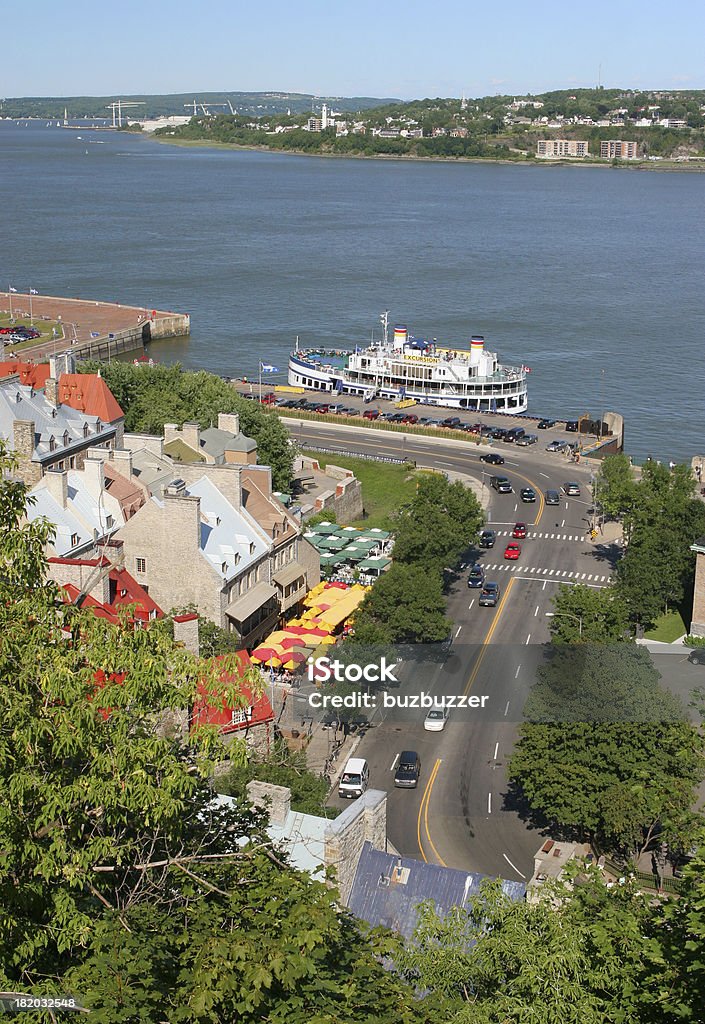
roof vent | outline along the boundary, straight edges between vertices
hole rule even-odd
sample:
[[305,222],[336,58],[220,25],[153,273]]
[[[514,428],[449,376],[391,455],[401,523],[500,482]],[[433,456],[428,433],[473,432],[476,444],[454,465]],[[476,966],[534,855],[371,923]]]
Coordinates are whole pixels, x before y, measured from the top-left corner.
[[390,883],[389,877],[384,875],[385,874],[380,874],[378,881],[378,887],[388,887]]

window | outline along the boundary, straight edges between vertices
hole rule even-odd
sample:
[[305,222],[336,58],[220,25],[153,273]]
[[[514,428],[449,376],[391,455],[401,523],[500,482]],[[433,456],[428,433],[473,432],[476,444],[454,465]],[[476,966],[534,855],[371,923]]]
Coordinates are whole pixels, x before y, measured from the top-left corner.
[[79,543],[80,542],[80,538],[78,534],[74,532],[71,536],[71,545],[72,547],[76,547]]
[[54,451],[56,447],[56,443],[55,438],[52,434],[49,439],[49,449],[50,451]]
[[64,431],[63,438],[63,445],[66,446],[69,444],[70,440],[70,436],[68,432],[69,431]]
[[227,562],[225,561],[221,563],[221,573],[224,575],[228,574],[227,573]]
[[252,706],[245,708],[233,709],[231,715],[231,725],[244,725],[252,718]]
[[136,565],[136,572],[142,574],[146,573],[146,559],[143,557],[136,557],[135,561]]
[[107,529],[111,529],[114,525],[114,518],[112,515],[108,515],[106,519],[106,527]]
[[87,422],[84,422],[83,427],[83,438],[87,438],[89,434],[89,426]]

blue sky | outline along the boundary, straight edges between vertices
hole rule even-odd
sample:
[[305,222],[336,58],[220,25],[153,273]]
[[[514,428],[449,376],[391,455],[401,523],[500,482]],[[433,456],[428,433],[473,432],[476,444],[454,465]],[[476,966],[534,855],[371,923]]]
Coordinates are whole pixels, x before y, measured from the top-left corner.
[[0,69],[0,96],[117,95],[222,90],[245,91],[276,90],[331,95],[395,96],[405,98],[534,92],[563,87],[602,85],[641,88],[704,88],[702,41],[705,34],[705,4],[692,0],[672,0],[667,6],[648,0],[595,0],[586,6],[565,0],[504,0],[503,4],[463,0],[361,0],[348,5],[329,0],[272,0],[268,3],[217,0],[164,2],[127,0],[115,5],[75,0],[28,0],[7,34]]

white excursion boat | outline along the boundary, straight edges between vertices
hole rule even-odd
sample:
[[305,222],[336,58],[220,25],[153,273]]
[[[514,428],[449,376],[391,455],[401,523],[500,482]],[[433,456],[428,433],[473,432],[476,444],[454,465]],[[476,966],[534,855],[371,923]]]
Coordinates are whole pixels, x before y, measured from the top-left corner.
[[[386,311],[380,317],[383,328],[383,340],[349,352],[313,350],[299,350],[298,342],[288,362],[288,384],[310,390],[363,396],[367,402],[379,397],[395,400],[412,399],[424,404],[486,412],[521,413],[527,410],[527,367],[500,366],[497,354],[485,349],[483,336],[472,336],[469,350],[441,346],[437,342],[414,338],[404,326],[396,326],[390,342],[388,315]],[[331,355],[336,362],[325,363]]]

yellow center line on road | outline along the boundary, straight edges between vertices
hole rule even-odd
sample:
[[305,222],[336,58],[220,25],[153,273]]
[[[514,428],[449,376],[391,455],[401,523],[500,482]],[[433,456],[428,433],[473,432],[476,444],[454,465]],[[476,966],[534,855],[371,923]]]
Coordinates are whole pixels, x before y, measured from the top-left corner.
[[[435,763],[424,792],[417,819],[417,841],[420,853],[424,861],[429,863],[422,840],[422,832],[439,865],[446,867],[446,863],[440,855],[431,837],[428,819],[428,812],[434,784],[442,761],[438,759]],[[477,678],[484,656],[496,629],[514,583],[515,579],[511,578],[496,611],[464,690],[464,694],[468,695]]]
[[446,867],[446,864],[439,854],[430,836],[428,825],[428,805],[433,787],[442,761],[441,759],[437,759],[425,788],[417,819],[417,841],[422,858],[427,864],[429,862],[426,856],[422,842],[421,833],[421,823],[423,817],[424,831],[437,862],[442,866]]

